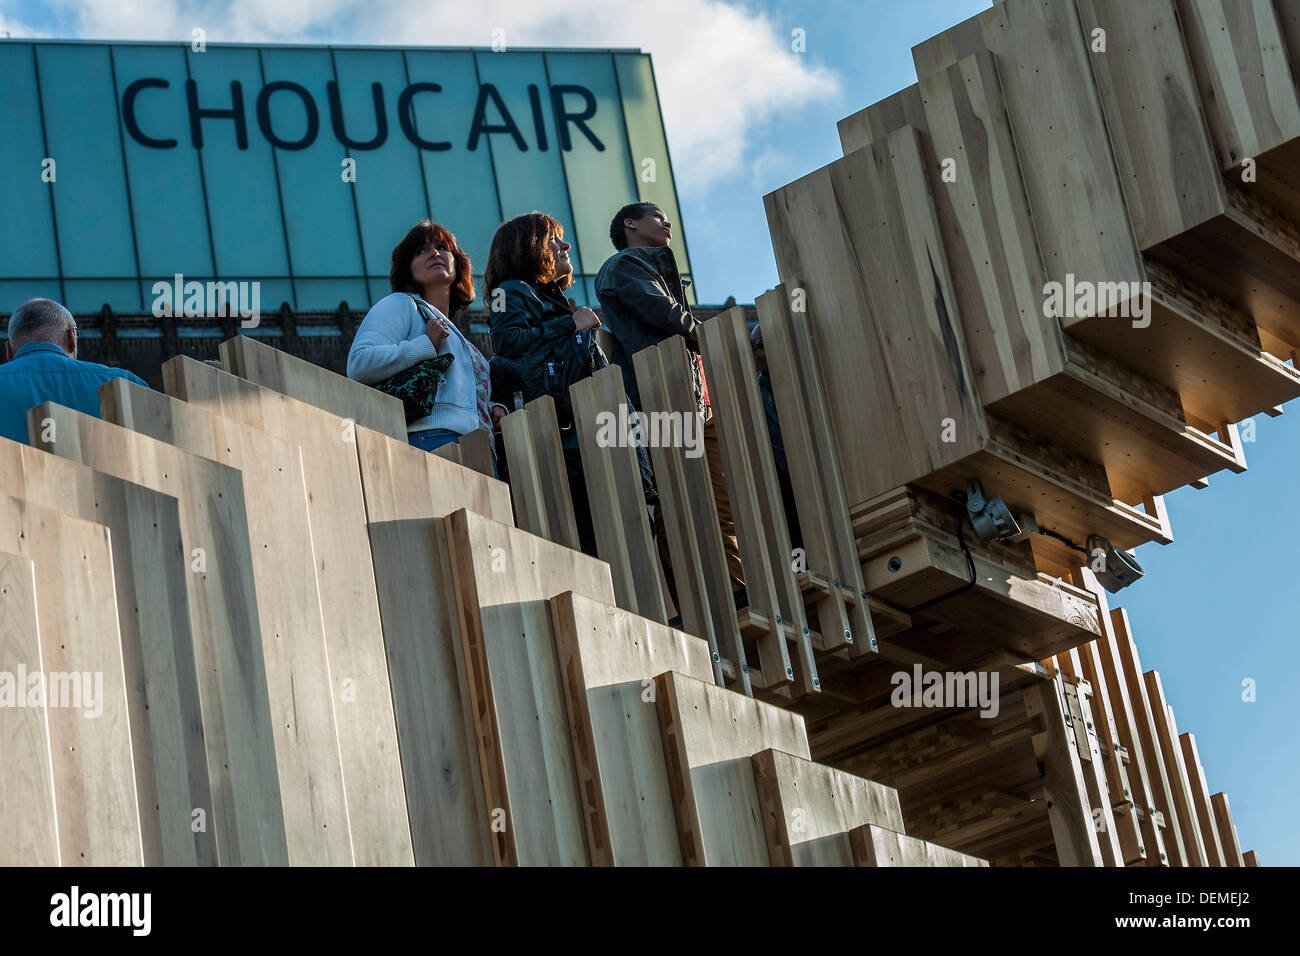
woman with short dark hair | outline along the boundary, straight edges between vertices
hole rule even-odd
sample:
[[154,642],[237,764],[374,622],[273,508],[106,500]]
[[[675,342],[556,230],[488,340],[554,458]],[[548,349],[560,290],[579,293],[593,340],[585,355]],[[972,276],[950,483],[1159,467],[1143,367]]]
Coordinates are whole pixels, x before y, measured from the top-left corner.
[[453,356],[437,391],[431,414],[407,423],[409,443],[429,452],[479,428],[492,431],[507,408],[491,402],[491,383],[488,361],[451,320],[475,298],[471,261],[447,228],[426,219],[416,224],[393,250],[390,277],[393,292],[371,307],[356,334],[348,356],[347,377],[375,386],[423,361],[444,355]]

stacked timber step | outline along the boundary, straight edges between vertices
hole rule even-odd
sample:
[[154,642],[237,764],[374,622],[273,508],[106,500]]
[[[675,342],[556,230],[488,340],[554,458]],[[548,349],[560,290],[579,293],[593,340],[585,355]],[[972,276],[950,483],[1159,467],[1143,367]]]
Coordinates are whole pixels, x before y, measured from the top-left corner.
[[[982,866],[985,861],[908,833],[895,789],[813,761],[803,717],[720,684],[708,642],[619,605],[610,564],[514,526],[510,488],[492,478],[489,436],[469,436],[451,455],[431,455],[407,445],[401,408],[389,399],[247,338],[224,344],[224,363],[241,375],[181,356],[164,366],[165,395],[118,380],[101,389],[101,418],[47,403],[29,411],[31,445],[0,441],[0,687],[0,865],[374,865],[505,864]],[[48,691],[14,702],[14,675],[39,676]]]
[[[765,197],[781,284],[757,302],[787,456],[789,423],[813,435],[814,451],[796,448],[789,465],[802,525],[808,498],[829,499],[800,468],[830,447],[877,640],[875,655],[820,654],[818,695],[790,695],[786,703],[806,716],[814,757],[896,787],[910,831],[1000,863],[1144,865],[1243,865],[1225,798],[1210,798],[1191,741],[1179,736],[1157,674],[1142,674],[1124,611],[1112,608],[1087,563],[1095,535],[1122,550],[1174,538],[1161,495],[1222,470],[1245,471],[1243,431],[1300,394],[1300,178],[1300,3],[1220,0],[1008,0],[913,48],[918,83],[840,121],[843,157]],[[996,676],[995,707],[900,706],[895,679],[912,667],[916,674]],[[1023,531],[1009,540],[979,541],[959,501],[972,480],[1005,501]],[[782,388],[783,369],[813,367],[818,387]],[[794,343],[773,329],[799,328]]]

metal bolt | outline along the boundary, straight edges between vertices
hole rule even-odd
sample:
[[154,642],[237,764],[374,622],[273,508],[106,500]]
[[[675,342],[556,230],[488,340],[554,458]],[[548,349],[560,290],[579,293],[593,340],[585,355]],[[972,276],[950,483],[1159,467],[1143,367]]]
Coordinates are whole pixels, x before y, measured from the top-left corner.
[[834,588],[839,588],[840,586],[840,581],[836,578],[833,583]]
[[741,666],[742,672],[748,672],[749,668],[747,663],[742,663]]
[[715,663],[720,661],[720,654],[715,650],[712,654],[712,659]]
[[808,626],[804,625],[802,628],[802,633],[806,636],[810,634]]
[[782,623],[782,619],[780,615],[779,614],[775,616],[775,621],[777,625],[783,624]]
[[793,671],[791,666],[787,666],[786,670],[786,674],[787,678],[793,678]]
[[863,599],[867,598],[867,593],[864,589],[860,589],[860,597],[865,598]]
[[850,630],[846,628],[844,631],[844,635],[846,642],[852,643],[852,635]]
[[820,679],[815,677],[813,680],[813,684],[814,688],[820,690],[821,685],[820,683]]
[[890,572],[896,572],[900,570],[902,566],[901,558],[894,556],[888,561],[888,568]]
[[870,645],[873,650],[878,650],[878,645],[877,640],[873,637],[870,641]]

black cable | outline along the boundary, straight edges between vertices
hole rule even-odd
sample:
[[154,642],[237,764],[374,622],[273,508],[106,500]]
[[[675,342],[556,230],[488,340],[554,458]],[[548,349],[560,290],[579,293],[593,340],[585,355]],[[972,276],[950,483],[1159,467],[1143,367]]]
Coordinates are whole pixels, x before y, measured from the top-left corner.
[[1055,531],[1040,528],[1037,533],[1059,540],[1069,547],[1086,555],[1091,554],[1084,548],[1079,546],[1069,539]]

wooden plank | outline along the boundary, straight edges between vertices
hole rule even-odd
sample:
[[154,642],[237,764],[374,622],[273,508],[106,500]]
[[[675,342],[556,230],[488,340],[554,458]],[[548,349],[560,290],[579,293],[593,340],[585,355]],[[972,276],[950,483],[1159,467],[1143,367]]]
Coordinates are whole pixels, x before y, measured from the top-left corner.
[[576,767],[565,721],[562,683],[547,600],[565,591],[576,591],[603,603],[615,603],[609,567],[601,561],[467,511],[457,511],[446,519],[476,742],[482,772],[486,807],[493,816],[492,851],[498,865],[583,865],[589,861]]
[[510,488],[519,528],[575,550],[580,550],[570,486],[552,396],[542,396],[502,419],[502,430],[509,469]]
[[402,441],[358,425],[354,434],[359,461],[366,517],[371,522],[440,517],[463,508],[507,524],[514,522],[509,489],[506,484],[442,457],[426,453]]
[[1258,867],[1261,865],[1256,851],[1246,851],[1243,855],[1243,861],[1245,866],[1250,867]]
[[1228,865],[1219,831],[1216,824],[1208,787],[1193,735],[1189,733],[1179,734],[1179,743],[1191,787],[1191,793],[1208,865],[1221,867]]
[[[790,540],[757,380],[757,374],[742,309],[735,308],[701,324],[699,337],[735,523],[750,608],[772,623],[772,630],[757,641],[764,686],[774,687],[793,680],[793,692],[803,695],[821,690],[802,595],[794,576]],[[786,648],[788,636],[796,654]]]
[[355,423],[180,355],[162,365],[165,390],[170,395],[300,445],[329,659],[349,815],[354,827],[353,848],[357,865],[410,865],[414,862],[394,715],[357,454]]
[[1067,653],[1056,657],[1056,661],[1063,673],[1072,679],[1080,712],[1079,718],[1074,720],[1075,739],[1087,743],[1087,756],[1081,755],[1081,764],[1103,866],[1122,867],[1126,863],[1112,807],[1114,801],[1109,787],[1106,767],[1103,760],[1100,735],[1105,731],[1094,715],[1093,703],[1094,687],[1082,674],[1083,666],[1079,648],[1073,648]]
[[1227,867],[1241,867],[1245,865],[1239,843],[1236,829],[1232,818],[1228,799],[1225,793],[1216,793],[1211,796],[1214,824],[1218,832]]
[[1062,698],[1062,690],[1059,679],[1025,688],[1024,693],[1026,713],[1042,718],[1043,730],[1032,737],[1033,750],[1042,768],[1043,782],[1057,854],[1062,866],[1102,866],[1101,853],[1072,732],[1067,726],[1067,715]]
[[[48,735],[48,760],[57,832],[58,862],[66,866],[126,866],[143,864],[142,841],[133,763],[121,641],[118,628],[109,533],[105,527],[0,494],[0,551],[32,561],[37,629],[28,632],[25,650],[30,651],[32,638],[39,641],[39,654],[16,661],[15,671],[38,675]],[[14,770],[20,774],[36,770],[39,765]],[[9,818],[5,829],[20,823]],[[21,689],[30,696],[30,685]]]
[[874,824],[900,833],[904,830],[903,816],[895,789],[770,748],[753,755],[752,764],[771,863],[780,866],[851,866],[854,862],[849,832],[860,826]]
[[[981,50],[990,50],[997,60],[1008,116],[1048,278],[1066,284],[1068,275],[1094,282],[1140,282],[1145,278],[1121,192],[1106,127],[1090,71],[1088,38],[1083,35],[1072,3],[1008,0],[912,48],[914,61],[920,81]],[[1061,318],[1064,329],[1091,322],[1111,324],[1127,320],[1087,315]],[[1060,143],[1069,142],[1075,147],[1063,153]]]
[[201,408],[119,379],[100,388],[102,419],[237,470],[242,476],[257,609],[290,865],[352,865],[354,861],[317,578],[300,447]]
[[664,580],[646,506],[636,447],[622,426],[631,410],[624,390],[621,368],[610,365],[570,387],[575,427],[578,437],[599,557],[609,563],[619,606],[666,624],[668,620]]
[[394,702],[415,857],[417,865],[479,865],[492,863],[488,811],[483,802],[483,786],[462,651],[453,578],[443,516],[462,507],[509,524],[512,510],[503,484],[367,428],[356,430],[376,583]]
[[754,753],[771,748],[810,760],[803,718],[787,710],[672,672],[656,677],[656,700],[675,807],[682,858],[685,865],[769,865],[770,860],[751,759]]
[[445,529],[441,518],[427,518],[371,522],[369,530],[392,689],[415,862],[421,866],[489,865],[493,862],[489,829],[489,811],[483,804],[484,793],[460,648],[460,636]]
[[238,335],[220,344],[220,358],[226,370],[244,379],[304,403],[401,440],[408,439],[402,402],[369,386],[351,380],[248,336]]
[[[715,683],[727,686],[721,659],[726,658],[733,668],[733,688],[752,696],[749,668],[738,622],[707,456],[703,454],[690,455],[685,447],[656,445],[650,449],[665,527],[676,590],[676,600],[686,632],[705,639],[711,652]],[[658,413],[696,414],[686,346],[680,336],[672,336],[657,346],[641,350],[633,357],[643,410],[650,414]]]
[[9,553],[0,553],[0,765],[5,768],[0,777],[0,819],[7,822],[0,830],[0,866],[53,866],[59,863],[58,832],[52,780],[51,756],[45,697],[29,700],[29,686],[17,676],[24,672],[44,674],[37,617],[35,568],[32,561]]
[[1043,290],[1048,277],[1039,248],[997,68],[992,54],[981,50],[922,80],[920,87],[936,160],[953,163],[951,181],[939,178],[936,162],[927,164],[960,315],[976,385],[986,405],[1062,371],[1065,363],[1059,322],[1043,314]]
[[213,803],[206,752],[187,585],[188,568],[177,499],[23,444],[0,439],[0,492],[107,527],[111,535],[113,567],[145,865],[216,865],[217,843],[211,826],[196,831],[191,816],[196,807],[210,813]]
[[1158,671],[1151,670],[1143,674],[1159,747],[1169,780],[1169,787],[1177,816],[1176,823],[1180,830],[1185,854],[1183,866],[1209,866],[1186,770],[1178,743],[1178,735],[1172,709],[1167,704]]
[[[819,366],[822,373],[848,500],[854,505],[979,451],[986,428],[959,325],[960,321],[917,131],[904,128],[764,197],[781,279],[801,278]],[[871,416],[860,413],[864,405],[877,410]]]
[[712,664],[704,641],[571,591],[551,598],[550,605],[592,863],[598,865],[681,865],[682,860],[660,733],[652,678],[669,669],[705,682],[713,679]]
[[1222,170],[1233,170],[1249,157],[1257,157],[1300,136],[1300,107],[1277,15],[1268,0],[1178,0],[1179,20],[1200,89],[1201,101]]
[[867,824],[850,832],[854,857],[854,865],[876,867],[988,867],[988,861],[873,824]]
[[[782,434],[808,567],[822,572],[832,586],[827,597],[817,601],[818,625],[827,651],[848,643],[855,658],[878,650],[854,534],[822,378],[807,317],[793,310],[793,290],[800,287],[801,279],[788,279],[781,287],[759,296],[756,303]],[[844,590],[851,596],[846,603]]]
[[217,861],[223,865],[286,865],[287,850],[253,576],[242,480],[239,472],[98,419],[47,403],[29,411],[29,429],[35,446],[178,499],[184,553],[179,557],[189,565],[188,588],[195,646],[195,659],[213,803],[206,820],[217,841]]
[[1162,750],[1153,712],[1154,708],[1147,694],[1138,653],[1126,612],[1123,608],[1114,608],[1111,613],[1118,653],[1117,664],[1123,671],[1133,708],[1134,722],[1142,743],[1150,786],[1151,806],[1164,815],[1166,822],[1164,841],[1172,866],[1191,866],[1183,836],[1184,832],[1174,794],[1174,784]]
[[846,155],[884,137],[903,126],[910,126],[925,131],[927,120],[919,84],[914,84],[886,98],[839,121],[837,127],[843,153]]
[[[1091,39],[1097,30],[1105,31],[1106,51],[1089,50],[1089,61],[1108,131],[1128,212],[1139,247],[1145,250],[1223,213],[1226,205],[1221,175],[1202,109],[1197,83],[1179,27],[1174,0],[1144,0],[1140,4],[1118,0],[1075,0],[1084,35]],[[1207,111],[1214,112],[1220,104],[1207,102]]]
[[494,458],[493,435],[485,429],[477,429],[461,436],[459,440],[460,456],[459,463],[472,470],[491,478],[496,476]]

